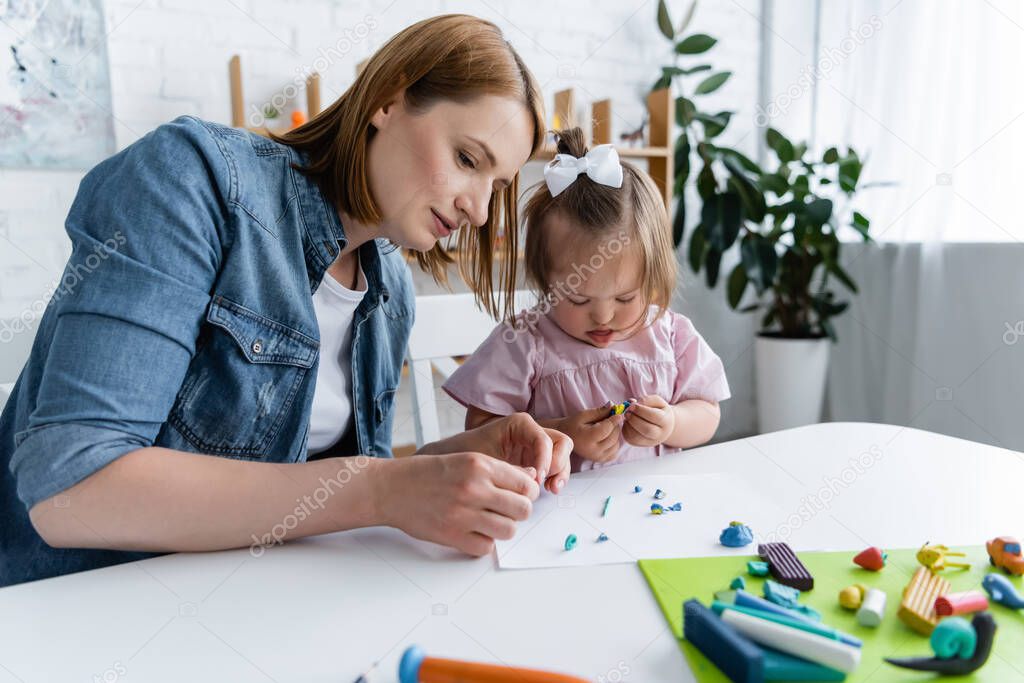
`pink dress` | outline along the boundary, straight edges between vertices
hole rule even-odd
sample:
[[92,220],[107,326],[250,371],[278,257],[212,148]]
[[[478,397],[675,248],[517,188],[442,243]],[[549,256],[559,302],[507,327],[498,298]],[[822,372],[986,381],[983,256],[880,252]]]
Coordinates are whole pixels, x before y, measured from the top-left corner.
[[[615,403],[656,393],[672,405],[691,398],[717,403],[731,397],[722,362],[685,316],[669,311],[631,338],[613,343],[606,348],[598,348],[569,336],[547,316],[525,311],[518,316],[516,327],[500,324],[442,387],[459,403],[501,416],[524,411],[539,420],[558,418],[603,405],[607,400]],[[636,447],[622,439],[619,455],[607,465],[660,455],[662,447]],[[572,468],[574,472],[603,466],[572,454]]]

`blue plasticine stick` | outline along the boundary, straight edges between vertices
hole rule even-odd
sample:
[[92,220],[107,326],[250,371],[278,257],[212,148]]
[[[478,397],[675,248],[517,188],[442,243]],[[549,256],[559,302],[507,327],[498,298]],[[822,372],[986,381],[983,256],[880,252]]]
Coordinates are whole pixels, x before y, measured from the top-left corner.
[[683,627],[684,637],[721,670],[733,683],[761,683],[765,681],[764,672],[764,660],[762,650],[748,639],[723,622],[710,610],[694,598],[683,603]]

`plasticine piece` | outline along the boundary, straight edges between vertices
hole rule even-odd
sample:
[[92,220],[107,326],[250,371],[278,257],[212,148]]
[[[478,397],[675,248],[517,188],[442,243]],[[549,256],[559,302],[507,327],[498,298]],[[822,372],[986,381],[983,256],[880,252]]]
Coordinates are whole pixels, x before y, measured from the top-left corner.
[[982,583],[983,587],[993,601],[1012,609],[1020,609],[1024,608],[1024,596],[1017,592],[1011,581],[1001,574],[990,573],[985,576]]
[[609,416],[622,415],[631,406],[631,401],[626,400],[620,403],[614,405],[610,408],[610,412]]
[[607,516],[610,506],[612,500],[612,496],[608,496],[605,501],[602,512],[602,517]]
[[988,600],[983,592],[977,591],[965,591],[967,592],[953,593],[938,597],[935,603],[936,614],[940,616],[961,615],[986,610],[989,606]]
[[764,679],[764,663],[761,649],[726,624],[711,611],[697,600],[691,599],[683,603],[683,636],[714,664],[734,683],[761,683]]
[[800,591],[794,588],[781,584],[769,579],[765,581],[763,588],[764,597],[771,602],[787,608],[794,609],[798,607]]
[[[812,609],[807,612],[798,612],[782,607],[742,590],[735,590],[734,599],[730,601],[737,606],[774,614],[805,622],[814,626],[821,626],[821,615]],[[837,636],[841,641],[856,647],[861,647],[862,643],[859,639],[837,631]],[[726,603],[731,602],[721,598],[716,593],[716,599]]]
[[715,602],[718,602],[731,605],[735,603],[738,592],[743,592],[731,589],[729,590],[725,590],[717,591],[713,594]]
[[747,561],[747,571],[749,575],[757,577],[763,577],[768,575],[769,571],[768,564],[761,561]]
[[950,617],[937,625],[930,638],[930,645],[936,657],[943,659],[957,658],[962,659],[970,659],[976,651],[977,637],[970,623],[962,617]]
[[948,593],[950,589],[950,583],[939,575],[933,574],[927,567],[919,567],[904,590],[901,604],[897,613],[898,618],[908,626],[922,635],[930,635],[939,619],[935,609],[935,603],[937,598]]
[[844,608],[854,610],[859,608],[863,602],[864,596],[867,591],[867,587],[861,584],[854,584],[843,589],[839,594],[839,603]]
[[860,662],[861,649],[850,645],[839,640],[729,609],[722,613],[721,620],[757,644],[777,649],[789,654],[848,673],[853,671]]
[[797,681],[844,681],[846,676],[843,672],[808,661],[767,647],[759,646],[762,651],[764,662],[764,681],[784,681],[788,682]]
[[730,584],[730,589],[746,589],[745,579],[741,576],[737,576],[739,577],[734,578]]
[[751,529],[743,523],[734,521],[722,531],[719,538],[719,542],[726,547],[743,547],[750,544],[753,540],[753,535]]
[[651,514],[655,515],[659,515],[663,514],[664,510],[663,506],[657,503],[653,503],[650,508]]
[[[975,635],[976,643],[973,656],[965,659],[957,658],[924,657],[914,658],[886,658],[885,661],[895,666],[914,670],[936,672],[943,675],[965,675],[980,669],[987,661],[991,653],[996,627],[996,622],[988,611],[975,614],[971,622],[971,627]],[[942,621],[941,627],[956,617]]]
[[834,640],[843,642],[858,648],[862,647],[862,641],[823,624],[810,621],[795,615],[768,612],[755,608],[745,607],[733,604],[731,605],[715,601],[712,605],[712,611],[721,616],[724,611],[731,610],[821,636]]
[[970,564],[965,562],[951,562],[947,561],[947,557],[964,557],[965,553],[952,551],[946,546],[925,543],[918,552],[916,556],[919,563],[930,570],[934,573],[949,568],[959,568],[966,569],[970,568]]
[[604,542],[609,540],[609,538],[606,534],[602,532],[597,538],[597,542]]
[[643,488],[639,485],[635,485],[634,488],[634,493],[638,493],[642,492]]
[[1003,568],[1006,572],[1018,576],[1024,574],[1024,559],[1020,540],[1011,536],[1001,536],[986,542],[986,549],[992,566]]
[[758,546],[758,553],[761,559],[768,562],[771,575],[781,584],[803,591],[813,590],[814,582],[813,577],[789,546],[783,542],[762,544]]
[[856,614],[857,621],[862,626],[874,628],[880,625],[884,616],[886,605],[886,593],[876,588],[869,588],[864,597],[863,602]]
[[654,499],[659,500],[663,499],[665,496],[665,494],[660,488],[655,491],[654,495]]
[[668,508],[674,511],[680,511],[682,510],[682,506],[681,502],[677,502]]
[[566,551],[570,551],[576,547],[578,540],[576,534],[569,534],[566,538],[564,544],[564,548]]
[[853,560],[854,563],[866,569],[873,571],[880,571],[885,565],[887,555],[888,554],[876,547],[869,547],[855,556]]

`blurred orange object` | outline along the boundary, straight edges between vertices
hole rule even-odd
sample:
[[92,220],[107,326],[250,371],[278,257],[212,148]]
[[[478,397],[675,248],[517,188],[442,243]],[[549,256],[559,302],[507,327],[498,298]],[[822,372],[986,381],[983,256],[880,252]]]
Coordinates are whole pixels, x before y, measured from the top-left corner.
[[406,649],[399,666],[399,679],[401,683],[463,683],[471,681],[475,683],[587,683],[586,679],[564,674],[505,666],[427,657],[421,649],[414,645]]
[[307,118],[304,112],[298,110],[294,110],[291,114],[291,121],[292,127],[299,127],[307,122]]

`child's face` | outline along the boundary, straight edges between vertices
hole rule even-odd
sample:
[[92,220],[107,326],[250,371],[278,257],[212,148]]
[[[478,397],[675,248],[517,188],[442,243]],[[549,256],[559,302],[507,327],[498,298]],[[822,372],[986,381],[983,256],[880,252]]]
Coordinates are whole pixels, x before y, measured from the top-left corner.
[[[645,322],[647,308],[644,301],[641,278],[642,264],[636,249],[631,248],[612,230],[610,238],[587,244],[578,249],[566,248],[552,260],[555,265],[548,280],[555,285],[555,304],[552,308],[550,316],[563,331],[575,338],[596,347],[604,348],[635,333],[637,327]],[[548,245],[580,245],[579,232],[561,218],[550,217],[545,223],[545,229],[551,230]]]

